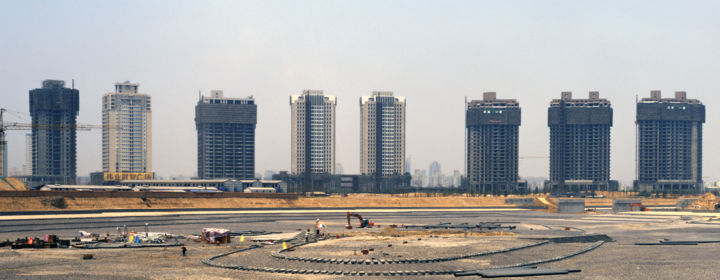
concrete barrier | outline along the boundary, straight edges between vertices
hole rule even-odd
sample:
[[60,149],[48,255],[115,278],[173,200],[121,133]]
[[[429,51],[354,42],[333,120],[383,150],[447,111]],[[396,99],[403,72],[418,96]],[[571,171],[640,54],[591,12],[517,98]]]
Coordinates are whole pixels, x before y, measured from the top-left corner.
[[693,203],[697,201],[699,199],[678,199],[676,206],[677,209],[684,209],[689,206]]
[[620,212],[627,212],[635,210],[636,211],[640,211],[640,207],[635,207],[635,209],[632,209],[631,205],[634,204],[641,204],[641,200],[639,199],[613,199],[613,211],[617,213]]
[[534,206],[534,199],[532,198],[506,198],[505,201],[506,204],[510,204],[515,205],[522,207],[529,206]]
[[293,193],[254,193],[232,192],[216,192],[212,193],[190,192],[155,192],[133,191],[0,191],[0,197],[90,197],[95,197],[110,198],[114,197],[127,198],[213,198],[264,198],[287,199],[297,199],[299,194]]
[[584,213],[585,209],[585,200],[583,199],[558,199],[557,207],[558,211],[558,213]]

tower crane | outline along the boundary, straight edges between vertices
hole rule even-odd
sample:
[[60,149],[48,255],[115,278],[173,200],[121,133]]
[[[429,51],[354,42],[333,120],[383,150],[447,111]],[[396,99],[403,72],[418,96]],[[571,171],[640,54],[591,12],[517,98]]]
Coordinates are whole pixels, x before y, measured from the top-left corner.
[[113,126],[93,125],[86,124],[66,125],[40,124],[12,122],[4,122],[3,115],[8,109],[0,108],[0,177],[7,176],[7,142],[5,136],[5,130],[31,130],[36,128],[39,129],[70,129],[84,131],[89,131],[93,129],[99,129],[105,127],[112,129],[117,129]]

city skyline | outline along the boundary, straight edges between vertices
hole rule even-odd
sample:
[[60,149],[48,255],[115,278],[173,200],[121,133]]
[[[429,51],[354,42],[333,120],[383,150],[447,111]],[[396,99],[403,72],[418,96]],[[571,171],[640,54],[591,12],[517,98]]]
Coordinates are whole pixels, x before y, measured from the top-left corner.
[[[343,162],[347,174],[359,173],[359,120],[356,99],[374,89],[388,89],[413,101],[407,109],[407,154],[413,154],[413,166],[426,166],[435,159],[449,170],[463,170],[463,98],[479,99],[484,91],[495,91],[525,104],[520,132],[519,156],[548,156],[545,104],[563,91],[585,92],[597,90],[613,103],[615,119],[611,132],[611,177],[628,183],[635,179],[635,99],[657,89],[667,92],[684,91],[708,106],[708,120],[704,126],[705,142],[719,135],[711,114],[720,102],[714,95],[720,88],[713,80],[720,66],[709,62],[718,60],[717,3],[700,1],[689,5],[674,2],[584,3],[562,2],[563,9],[553,9],[532,1],[513,3],[464,2],[435,9],[435,2],[366,3],[353,8],[357,15],[347,13],[350,9],[325,2],[284,6],[276,4],[219,2],[198,8],[187,2],[126,3],[133,15],[115,15],[113,5],[88,2],[65,3],[37,2],[0,4],[6,10],[16,11],[0,20],[3,25],[16,27],[0,31],[9,44],[0,45],[0,80],[5,86],[2,107],[28,113],[27,91],[45,79],[74,80],[81,93],[78,123],[99,124],[101,97],[111,83],[126,80],[139,81],[153,96],[154,138],[153,167],[160,175],[183,174],[190,177],[196,169],[192,109],[199,89],[220,88],[244,96],[254,94],[258,105],[257,170],[289,170],[290,130],[287,96],[305,88],[320,88],[338,97],[337,162]],[[78,132],[78,175],[101,170],[101,131]],[[21,168],[24,161],[24,132],[7,132],[9,168]],[[520,159],[519,176],[548,176],[548,159]],[[720,164],[717,148],[705,144],[703,162],[705,182],[719,178],[712,173]],[[301,15],[314,14],[303,26],[294,26]],[[394,17],[386,16],[414,6],[414,11]],[[41,47],[47,40],[57,42],[53,48]],[[33,23],[18,25],[24,18],[33,18]],[[369,27],[361,27],[357,22],[373,21]],[[641,14],[626,12],[640,9],[647,11]],[[8,121],[28,121],[7,116]],[[357,37],[344,36],[351,29]],[[173,18],[189,18],[186,24]],[[271,10],[273,17],[261,18]],[[403,40],[392,39],[403,34]]]

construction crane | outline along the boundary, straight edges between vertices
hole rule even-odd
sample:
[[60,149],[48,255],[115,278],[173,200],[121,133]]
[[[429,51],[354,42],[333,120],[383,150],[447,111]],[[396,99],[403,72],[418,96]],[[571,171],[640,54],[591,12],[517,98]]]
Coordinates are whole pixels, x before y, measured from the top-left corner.
[[7,142],[5,136],[5,130],[22,130],[43,129],[70,129],[84,131],[106,127],[109,129],[118,129],[114,126],[92,125],[85,124],[67,125],[39,124],[12,122],[4,123],[3,114],[8,110],[4,108],[0,108],[0,173],[0,177],[7,176]]

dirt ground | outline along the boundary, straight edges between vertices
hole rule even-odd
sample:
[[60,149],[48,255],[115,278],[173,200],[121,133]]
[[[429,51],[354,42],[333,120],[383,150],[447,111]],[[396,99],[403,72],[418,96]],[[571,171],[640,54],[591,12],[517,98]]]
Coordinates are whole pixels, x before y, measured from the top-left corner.
[[[503,207],[514,206],[505,203],[505,198],[514,198],[531,197],[540,200],[544,197],[540,195],[514,196],[483,196],[451,195],[447,196],[422,194],[350,194],[346,196],[334,195],[323,197],[301,197],[297,199],[239,198],[100,198],[46,197],[0,197],[0,211],[37,211],[60,210],[128,209],[177,209],[200,208],[326,208],[387,207]],[[586,198],[586,205],[592,207],[612,205],[612,198]],[[663,205],[675,205],[677,199],[642,199],[643,204],[648,206]],[[554,199],[547,199],[552,204]],[[542,202],[536,204],[542,206]]]

